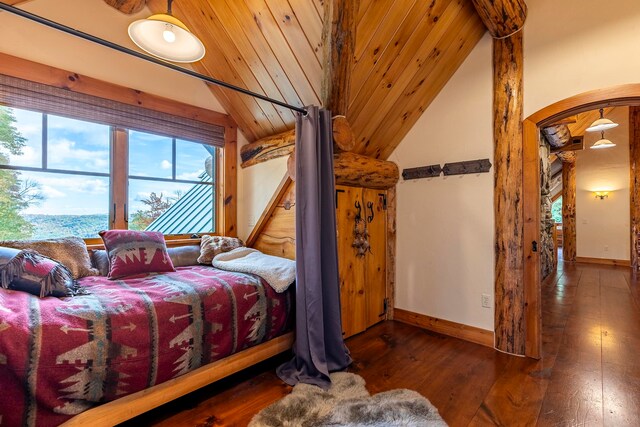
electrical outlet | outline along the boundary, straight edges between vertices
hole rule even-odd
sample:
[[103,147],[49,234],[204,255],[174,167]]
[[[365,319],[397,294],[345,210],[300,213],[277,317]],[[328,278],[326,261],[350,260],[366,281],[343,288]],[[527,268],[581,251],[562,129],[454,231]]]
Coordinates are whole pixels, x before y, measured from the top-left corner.
[[491,296],[488,294],[483,294],[482,293],[481,298],[482,307],[487,308],[491,308]]
[[606,245],[604,247],[604,252],[608,252],[609,251],[609,247],[610,246]]

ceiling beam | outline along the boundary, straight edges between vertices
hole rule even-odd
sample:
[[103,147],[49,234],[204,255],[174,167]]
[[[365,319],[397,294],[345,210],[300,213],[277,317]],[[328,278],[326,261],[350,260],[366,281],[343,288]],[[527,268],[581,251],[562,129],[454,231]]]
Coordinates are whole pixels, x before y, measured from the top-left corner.
[[523,26],[525,22],[527,14],[527,7],[524,0],[472,0],[477,12],[493,38],[503,38],[518,32]]
[[138,12],[142,10],[146,5],[146,0],[104,0],[108,5],[113,7],[123,13],[128,14],[133,14]]
[[571,143],[571,139],[572,135],[567,125],[557,125],[555,126],[549,126],[542,129],[542,133],[549,144],[552,148],[560,148]]

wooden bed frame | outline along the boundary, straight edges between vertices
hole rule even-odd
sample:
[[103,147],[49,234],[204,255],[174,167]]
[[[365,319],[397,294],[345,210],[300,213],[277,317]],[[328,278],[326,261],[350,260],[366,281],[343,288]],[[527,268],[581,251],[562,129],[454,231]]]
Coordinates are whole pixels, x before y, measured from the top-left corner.
[[191,372],[163,383],[93,408],[79,414],[62,425],[65,426],[85,426],[90,425],[94,427],[111,426],[123,422],[205,386],[290,349],[293,343],[294,333],[290,332],[266,342],[201,367]]

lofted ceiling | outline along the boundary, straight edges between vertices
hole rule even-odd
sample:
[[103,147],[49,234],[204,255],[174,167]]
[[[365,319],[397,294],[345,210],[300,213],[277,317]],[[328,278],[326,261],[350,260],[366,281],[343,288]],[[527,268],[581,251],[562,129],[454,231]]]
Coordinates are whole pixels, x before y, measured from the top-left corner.
[[[486,30],[470,0],[359,0],[355,48],[350,83],[350,96],[347,116],[356,137],[355,153],[382,159],[388,158],[475,46]],[[321,105],[321,85],[323,69],[322,31],[325,0],[181,0],[173,2],[173,14],[184,22],[205,44],[207,51],[206,58],[192,65],[196,71],[296,106]],[[234,118],[249,141],[272,135],[294,127],[294,114],[288,109],[226,89],[208,86],[226,110]],[[147,5],[153,13],[166,13],[167,0],[146,0]],[[22,3],[26,0],[0,0],[10,4]]]
[[[468,55],[486,31],[470,0],[407,0],[392,2],[388,0],[360,0],[355,51],[351,76],[351,93],[347,117],[357,138],[356,153],[384,159],[389,156]],[[173,13],[201,38],[207,49],[207,54],[203,60],[193,65],[196,70],[213,77],[297,106],[321,103],[323,0],[218,0],[214,1],[181,0],[173,2]],[[294,127],[294,114],[287,109],[221,88],[210,87],[220,102],[232,116],[250,141]],[[154,14],[166,11],[166,0],[148,0],[147,4]]]

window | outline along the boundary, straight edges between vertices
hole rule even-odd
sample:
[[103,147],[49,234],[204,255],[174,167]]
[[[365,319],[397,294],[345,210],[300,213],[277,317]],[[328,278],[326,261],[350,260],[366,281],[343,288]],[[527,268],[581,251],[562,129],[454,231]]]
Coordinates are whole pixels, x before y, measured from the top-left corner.
[[183,234],[215,232],[215,196],[217,148],[210,145],[129,129],[16,108],[0,107],[0,240],[15,239],[41,239],[73,235],[85,238],[96,238],[100,230],[111,228],[149,229],[169,234]]
[[166,234],[206,233],[215,231],[214,212],[215,189],[213,184],[215,175],[215,148],[207,145],[144,133],[131,131],[128,138],[129,144],[128,205],[131,213],[127,218],[129,229],[160,231]]

